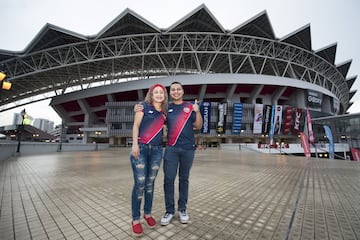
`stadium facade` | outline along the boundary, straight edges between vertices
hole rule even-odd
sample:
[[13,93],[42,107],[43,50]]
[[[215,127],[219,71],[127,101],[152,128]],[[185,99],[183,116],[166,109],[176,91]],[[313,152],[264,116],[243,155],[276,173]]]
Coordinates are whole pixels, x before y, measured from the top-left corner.
[[225,30],[204,4],[200,6],[166,29],[159,28],[128,8],[94,36],[86,36],[52,25],[48,23],[22,52],[0,50],[0,70],[6,72],[9,80],[13,82],[12,90],[1,93],[0,105],[3,111],[27,103],[29,98],[33,101],[52,98],[51,105],[63,120],[64,132],[83,142],[108,142],[113,145],[125,145],[131,142],[134,104],[144,99],[148,88],[155,83],[162,83],[168,88],[173,81],[180,81],[184,86],[186,100],[200,99],[205,126],[197,133],[198,144],[206,144],[256,142],[267,143],[271,140],[278,142],[299,142],[298,134],[303,131],[307,132],[307,111],[313,118],[345,115],[352,104],[351,100],[355,93],[351,88],[357,77],[346,77],[352,60],[335,65],[336,43],[314,51],[311,44],[310,24],[305,26],[281,38],[277,38],[274,33],[266,11],[262,12],[231,30]]

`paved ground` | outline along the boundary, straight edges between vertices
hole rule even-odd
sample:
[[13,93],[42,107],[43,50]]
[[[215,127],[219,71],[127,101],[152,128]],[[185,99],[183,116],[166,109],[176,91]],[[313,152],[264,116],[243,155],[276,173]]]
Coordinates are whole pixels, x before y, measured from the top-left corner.
[[[191,218],[188,224],[181,224],[176,217],[169,226],[158,226],[154,229],[149,229],[144,225],[145,234],[139,239],[205,239],[360,239],[360,163],[340,160],[310,159],[288,156],[273,156],[249,152],[208,149],[196,151],[196,159],[191,173],[188,212]],[[0,162],[0,240],[15,239],[132,239],[130,228],[131,217],[130,204],[130,197],[133,180],[128,157],[130,149],[114,149],[105,151],[61,153],[33,156],[23,156]],[[161,170],[157,179],[153,213],[158,221],[164,211],[163,191],[162,187],[163,175]]]

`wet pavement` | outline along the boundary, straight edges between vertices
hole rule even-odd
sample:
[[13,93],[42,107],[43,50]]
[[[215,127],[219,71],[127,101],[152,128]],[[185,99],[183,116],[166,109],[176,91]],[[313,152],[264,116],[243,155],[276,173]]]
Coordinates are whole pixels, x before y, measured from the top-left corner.
[[[136,239],[191,239],[252,239],[360,239],[360,162],[298,157],[293,156],[261,154],[244,150],[230,150],[209,149],[197,151],[194,164],[191,171],[188,210],[190,220],[188,224],[180,224],[177,213],[169,226],[157,226],[153,229],[148,229],[143,220],[144,235]],[[68,152],[31,156],[18,156],[5,161],[0,161],[0,240],[35,239],[133,239],[130,228],[131,216],[130,199],[133,181],[129,158],[130,147],[103,151],[81,152]],[[163,174],[161,169],[156,180],[153,215],[159,221],[164,211]]]

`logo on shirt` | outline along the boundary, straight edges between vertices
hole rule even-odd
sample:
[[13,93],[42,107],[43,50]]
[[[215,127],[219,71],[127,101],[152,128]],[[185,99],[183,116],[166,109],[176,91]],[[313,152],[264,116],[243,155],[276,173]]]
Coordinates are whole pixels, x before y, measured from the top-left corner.
[[190,112],[190,108],[188,107],[184,107],[183,110],[185,113],[189,113]]

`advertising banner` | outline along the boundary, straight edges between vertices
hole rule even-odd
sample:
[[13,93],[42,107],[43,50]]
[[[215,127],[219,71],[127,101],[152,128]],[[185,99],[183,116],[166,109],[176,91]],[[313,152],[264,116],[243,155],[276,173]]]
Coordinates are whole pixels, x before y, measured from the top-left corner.
[[351,148],[351,151],[353,158],[354,161],[360,161],[360,150],[355,148]]
[[241,131],[242,121],[243,108],[243,104],[241,103],[234,103],[233,106],[233,121],[232,130],[232,134],[239,135]]
[[304,153],[305,157],[310,157],[311,155],[311,153],[308,139],[305,133],[304,132],[300,132],[301,141],[303,149],[304,149]]
[[303,126],[304,118],[303,110],[301,108],[297,108],[295,112],[294,122],[293,127],[293,134],[297,134],[303,130]]
[[281,134],[282,115],[282,109],[283,109],[281,105],[277,105],[275,106],[274,125],[274,134],[276,135]]
[[336,98],[331,98],[332,101],[331,108],[332,113],[337,114],[339,110],[340,106],[340,103],[338,99]]
[[311,144],[314,144],[314,135],[312,127],[312,122],[310,113],[308,108],[306,109],[307,113],[307,121],[308,125],[309,139]]
[[262,130],[263,116],[263,104],[255,104],[254,112],[254,116],[253,133],[256,134],[261,134]]
[[334,159],[334,144],[333,137],[330,127],[326,125],[322,126],[324,127],[325,133],[329,141],[329,151],[330,159]]
[[306,98],[307,106],[311,109],[320,111],[321,109],[323,98],[323,97],[322,93],[312,90],[307,90],[307,100]]
[[201,129],[201,133],[204,134],[209,134],[210,132],[210,128],[211,110],[211,103],[209,102],[202,102],[201,107],[201,114],[203,118],[203,125]]
[[272,108],[271,120],[270,131],[269,135],[270,139],[270,143],[272,146],[273,142],[274,129],[275,125],[274,127],[275,111],[275,105],[273,105]]
[[269,134],[270,130],[271,120],[272,106],[270,105],[266,105],[264,106],[264,110],[263,114],[264,118],[262,132],[264,134]]
[[289,106],[285,108],[285,120],[283,134],[287,134],[290,133],[291,126],[292,122],[292,117],[293,107]]
[[227,107],[227,103],[219,103],[218,108],[218,121],[216,130],[218,134],[224,134],[226,129],[226,123]]

